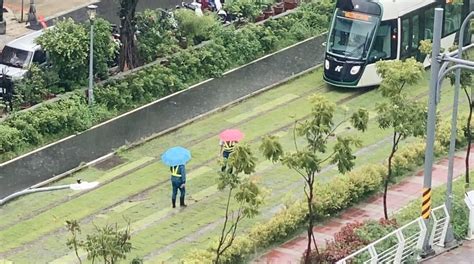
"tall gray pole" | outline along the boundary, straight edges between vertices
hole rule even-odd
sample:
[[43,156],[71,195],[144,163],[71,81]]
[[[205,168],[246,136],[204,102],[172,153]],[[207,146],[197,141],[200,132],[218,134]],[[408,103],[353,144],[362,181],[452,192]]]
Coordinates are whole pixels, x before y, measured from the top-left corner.
[[[457,120],[459,97],[460,87],[461,73],[461,69],[457,69],[455,75],[455,86],[451,126],[451,132],[449,152],[449,157],[448,174],[446,194],[445,204],[448,212],[451,217],[452,215],[452,199],[453,201],[452,188],[453,177],[454,161],[455,147],[457,132]],[[459,32],[458,51],[457,58],[462,59],[464,36],[465,29],[474,13],[471,13],[463,22]],[[451,248],[456,245],[456,241],[454,237],[452,226],[450,221],[447,231],[445,239],[445,247]]]
[[[431,61],[431,74],[430,87],[428,111],[427,130],[424,170],[423,191],[422,216],[424,219],[426,226],[429,227],[429,219],[431,211],[431,196],[432,172],[434,153],[435,128],[436,116],[436,98],[438,86],[438,74],[440,67],[440,62],[437,60],[440,53],[440,48],[443,14],[443,8],[435,8],[433,43]],[[427,232],[424,240],[422,256],[427,256],[432,255],[434,252],[429,243],[429,236],[430,232]]]
[[93,99],[93,36],[94,32],[93,31],[94,25],[94,21],[92,18],[90,21],[91,25],[90,34],[90,51],[89,70],[89,77],[88,96],[88,103],[90,107],[92,105],[94,100]]

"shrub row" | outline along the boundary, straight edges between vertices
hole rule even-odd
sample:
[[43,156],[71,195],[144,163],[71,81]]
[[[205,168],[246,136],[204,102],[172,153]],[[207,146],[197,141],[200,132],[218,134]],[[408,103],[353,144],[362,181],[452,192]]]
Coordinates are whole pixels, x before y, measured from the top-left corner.
[[380,219],[379,221],[369,220],[362,222],[357,222],[349,223],[342,227],[341,230],[334,235],[334,240],[326,242],[325,248],[320,250],[319,254],[316,252],[312,252],[311,259],[311,263],[317,263],[321,264],[326,263],[333,263],[352,253],[378,239],[386,235],[399,227],[396,220],[390,220]]
[[[320,251],[320,254],[312,253],[311,260],[312,263],[333,263],[347,256],[369,244],[381,238],[399,227],[398,222],[403,226],[420,216],[420,209],[421,199],[417,199],[401,210],[389,221],[382,219],[378,221],[370,220],[362,223],[358,222],[349,223],[343,227],[339,232],[334,235],[334,240],[327,241],[324,249]],[[468,230],[468,224],[469,210],[463,201],[463,197],[466,190],[462,178],[454,182],[453,189],[454,196],[452,217],[454,233],[457,240],[461,240],[465,238]],[[433,208],[444,204],[446,187],[442,186],[433,189]],[[391,242],[387,242],[386,248],[392,246]],[[359,256],[364,258],[364,253]]]
[[[382,186],[382,182],[387,173],[386,166],[381,164],[370,164],[361,167],[345,175],[338,175],[329,182],[322,184],[317,184],[315,192],[317,195],[315,199],[316,217],[321,220],[334,215],[380,190]],[[258,224],[247,233],[237,238],[234,245],[224,253],[223,263],[239,263],[247,259],[253,254],[266,248],[272,244],[284,241],[303,227],[306,222],[308,212],[305,202],[299,201],[285,208],[275,215],[266,223]],[[398,151],[395,156],[394,163],[398,176],[402,176],[422,164],[424,159],[424,142],[416,141]],[[216,243],[212,243],[207,250],[194,250],[182,261],[185,263],[211,263],[215,253]],[[449,133],[441,133],[445,128],[450,126],[450,122],[442,122],[438,129],[437,138],[435,145],[435,155],[439,156],[446,153],[449,146]],[[414,208],[415,215],[409,215],[400,218],[400,223],[404,223],[406,218],[412,220],[419,215],[419,203],[414,202]],[[466,142],[464,135],[460,134],[457,139],[459,143],[458,147],[463,147]],[[462,116],[457,123],[465,124],[466,118]],[[462,228],[461,233],[466,231]]]
[[[282,18],[268,21],[263,25],[249,25],[240,30],[236,30],[232,27],[220,28],[216,38],[212,43],[198,49],[183,50],[169,57],[166,65],[154,65],[129,75],[123,79],[110,81],[95,90],[96,107],[92,109],[87,109],[86,102],[80,92],[73,98],[41,106],[34,110],[15,114],[10,116],[7,121],[0,124],[0,154],[1,160],[6,160],[34,147],[69,134],[85,130],[100,121],[115,114],[129,110],[208,78],[220,76],[223,72],[237,65],[241,65],[279,48],[318,34],[326,28],[328,24],[332,3],[317,3],[303,4],[298,11]],[[69,106],[70,110],[81,109],[85,114],[63,113],[65,104]],[[25,120],[30,126],[25,130]],[[62,115],[69,115],[63,119]]]

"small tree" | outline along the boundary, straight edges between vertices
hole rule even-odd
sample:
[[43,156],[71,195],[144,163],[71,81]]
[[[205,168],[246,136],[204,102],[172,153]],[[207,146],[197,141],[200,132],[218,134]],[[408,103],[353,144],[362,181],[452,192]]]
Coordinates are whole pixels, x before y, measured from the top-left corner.
[[141,61],[150,62],[159,57],[162,57],[175,52],[179,50],[177,38],[175,38],[176,30],[176,22],[171,12],[167,12],[158,10],[145,10],[137,15],[137,29],[139,33],[137,34],[138,50]]
[[[89,32],[90,25],[76,23],[71,19],[66,19],[57,22],[54,28],[47,30],[36,40],[48,54],[49,60],[53,69],[59,77],[60,84],[68,90],[85,83],[88,74],[89,50],[89,43],[90,39]],[[94,74],[104,80],[108,75],[108,62],[113,59],[117,47],[114,43],[111,37],[111,27],[110,23],[103,19],[98,18],[94,23]]]
[[385,129],[392,129],[392,147],[388,159],[388,173],[384,180],[384,193],[383,197],[384,215],[385,219],[388,219],[387,198],[388,185],[392,178],[393,174],[393,158],[399,146],[400,141],[408,137],[413,136],[417,137],[425,134],[426,121],[427,117],[425,105],[415,101],[410,100],[403,90],[407,85],[415,84],[422,77],[423,69],[423,65],[414,59],[410,58],[405,61],[383,61],[377,62],[377,72],[383,79],[379,89],[387,101],[377,106],[378,115],[377,120],[380,128]]
[[121,22],[120,33],[121,44],[119,66],[120,71],[123,71],[137,67],[139,65],[137,53],[137,47],[135,39],[136,32],[136,28],[135,13],[138,0],[120,0],[120,4],[119,17]]
[[[245,145],[235,146],[235,150],[229,158],[225,171],[219,173],[218,190],[223,190],[228,189],[224,222],[216,251],[215,263],[220,263],[220,259],[223,253],[233,244],[238,226],[243,219],[247,218],[251,218],[258,214],[259,208],[263,202],[263,196],[261,190],[253,180],[243,175],[249,175],[255,171],[255,163],[256,159],[252,153],[249,146]],[[236,202],[236,208],[232,210],[231,201]],[[232,198],[233,191],[235,192]]]
[[[131,237],[130,232],[130,222],[128,222],[126,228],[120,230],[117,224],[113,225],[107,225],[103,227],[95,227],[96,232],[92,234],[88,234],[85,240],[81,240],[77,237],[81,232],[79,224],[76,220],[66,220],[66,226],[68,230],[73,236],[67,240],[66,244],[69,248],[74,250],[76,256],[81,264],[83,262],[78,253],[80,248],[84,249],[87,253],[87,257],[93,263],[98,259],[102,259],[104,264],[112,264],[116,263],[121,259],[126,259],[127,254],[131,252],[132,246],[130,241]],[[134,258],[135,263],[140,259]]]
[[89,39],[85,28],[81,25],[76,23],[71,19],[64,19],[64,20],[57,22],[54,28],[46,30],[37,40],[37,43],[48,53],[50,61],[52,65],[52,69],[57,72],[63,86],[69,90],[75,85],[79,85],[86,80],[87,72],[87,62],[89,46],[87,44]]
[[179,9],[175,11],[175,16],[178,23],[178,31],[181,36],[186,38],[189,44],[198,44],[203,41],[209,39],[212,33],[220,27],[220,25],[213,14],[207,14],[201,17],[197,16],[194,12],[186,9]]
[[[336,109],[336,105],[320,95],[315,95],[311,98],[312,106],[311,115],[307,120],[300,122],[295,120],[294,137],[295,152],[291,153],[284,153],[282,146],[274,136],[268,136],[264,137],[261,147],[264,156],[269,160],[275,162],[280,161],[284,165],[293,170],[304,179],[305,183],[304,188],[308,209],[308,218],[307,235],[308,243],[304,258],[304,263],[310,263],[310,257],[313,245],[318,255],[319,253],[313,232],[314,220],[315,220],[314,203],[315,196],[314,191],[314,186],[316,177],[321,170],[324,163],[329,161],[332,164],[337,164],[339,172],[345,173],[351,170],[354,165],[354,161],[356,157],[352,154],[352,147],[360,145],[360,141],[354,138],[338,136],[336,138],[336,142],[332,150],[328,154],[327,145],[331,137],[335,135],[335,130],[341,125],[350,120],[353,126],[357,129],[363,131],[367,128],[368,118],[368,113],[365,109],[360,109],[349,118],[345,118],[336,125],[333,120]],[[297,135],[303,137],[306,142],[306,146],[301,149],[298,145]]]
[[71,233],[72,237],[67,240],[66,245],[67,245],[69,249],[73,249],[75,254],[75,255],[81,264],[82,264],[82,260],[80,257],[78,252],[80,247],[83,245],[83,241],[79,241],[78,236],[81,232],[81,230],[79,224],[76,220],[66,220],[66,226],[67,230]]

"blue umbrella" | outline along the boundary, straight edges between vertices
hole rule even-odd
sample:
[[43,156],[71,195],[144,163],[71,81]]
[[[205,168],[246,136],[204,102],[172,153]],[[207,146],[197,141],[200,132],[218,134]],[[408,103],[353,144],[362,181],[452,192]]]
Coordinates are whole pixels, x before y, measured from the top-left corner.
[[167,150],[162,154],[161,159],[163,163],[169,166],[172,166],[183,165],[188,162],[191,158],[191,154],[189,150],[185,148],[178,146],[177,147],[173,147]]

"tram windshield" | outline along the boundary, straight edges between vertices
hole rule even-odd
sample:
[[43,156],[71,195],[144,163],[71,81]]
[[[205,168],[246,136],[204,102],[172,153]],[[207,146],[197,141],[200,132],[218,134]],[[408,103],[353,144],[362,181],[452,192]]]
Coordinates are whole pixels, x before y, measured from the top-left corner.
[[330,35],[327,51],[330,53],[354,59],[366,59],[368,55],[373,36],[379,19],[375,16],[362,13],[339,10],[338,8],[333,24]]

